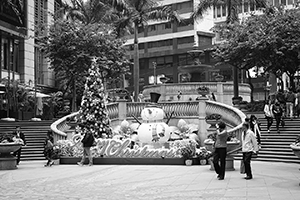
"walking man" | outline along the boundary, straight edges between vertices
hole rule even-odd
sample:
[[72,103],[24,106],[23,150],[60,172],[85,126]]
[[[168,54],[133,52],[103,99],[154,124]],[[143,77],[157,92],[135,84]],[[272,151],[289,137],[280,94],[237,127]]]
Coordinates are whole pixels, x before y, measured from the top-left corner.
[[242,134],[242,144],[243,160],[245,168],[246,177],[244,178],[247,180],[249,180],[253,178],[251,167],[251,159],[253,154],[257,153],[259,149],[255,135],[250,129],[250,127],[249,123],[244,122],[243,127],[244,130]]

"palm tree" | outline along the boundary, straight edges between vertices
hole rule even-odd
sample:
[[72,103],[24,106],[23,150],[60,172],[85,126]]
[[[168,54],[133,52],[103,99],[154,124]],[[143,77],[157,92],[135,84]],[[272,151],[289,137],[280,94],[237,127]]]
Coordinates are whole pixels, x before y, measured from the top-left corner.
[[3,9],[11,9],[15,15],[18,19],[19,22],[22,26],[24,23],[24,18],[25,14],[24,9],[24,2],[21,0],[1,0],[0,3],[0,7],[3,7]]
[[212,7],[223,6],[224,4],[227,8],[228,13],[227,14],[226,22],[229,23],[233,23],[238,21],[238,6],[240,6],[244,3],[249,2],[250,4],[254,4],[258,6],[259,7],[263,7],[263,8],[267,7],[267,0],[200,0],[200,2],[195,10],[192,15],[193,19],[194,18],[202,17],[205,12]]
[[111,4],[113,8],[117,13],[120,17],[116,24],[115,22],[117,34],[121,35],[120,33],[125,29],[132,28],[134,33],[134,68],[133,72],[134,78],[134,100],[137,101],[139,93],[139,64],[138,41],[138,27],[146,25],[149,20],[161,20],[180,21],[178,14],[169,6],[162,6],[158,4],[156,0],[111,0]]
[[77,20],[81,22],[86,24],[101,23],[111,23],[110,18],[112,17],[111,16],[107,14],[111,9],[109,2],[109,0],[90,0],[86,1],[82,0],[70,0],[70,4],[65,2],[62,4],[62,8],[58,10],[55,14],[56,17],[60,17],[62,16],[66,19],[72,20],[73,21]]

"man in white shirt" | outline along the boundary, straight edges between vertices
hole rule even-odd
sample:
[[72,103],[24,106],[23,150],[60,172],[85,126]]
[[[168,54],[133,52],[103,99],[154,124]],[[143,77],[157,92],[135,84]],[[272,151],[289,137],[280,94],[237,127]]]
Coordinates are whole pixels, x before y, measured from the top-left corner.
[[243,160],[245,168],[246,177],[244,178],[247,180],[249,180],[253,178],[251,168],[251,160],[253,153],[255,154],[258,152],[259,148],[258,146],[256,137],[254,133],[250,130],[250,126],[249,123],[244,123],[243,126],[244,132],[243,130],[242,137],[242,146]]

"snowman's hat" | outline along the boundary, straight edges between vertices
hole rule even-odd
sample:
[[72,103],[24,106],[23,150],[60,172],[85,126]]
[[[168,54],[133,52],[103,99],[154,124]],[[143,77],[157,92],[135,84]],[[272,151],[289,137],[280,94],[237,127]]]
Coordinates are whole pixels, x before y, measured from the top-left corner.
[[150,102],[152,103],[156,103],[154,104],[158,103],[159,97],[160,99],[161,94],[154,92],[150,92]]

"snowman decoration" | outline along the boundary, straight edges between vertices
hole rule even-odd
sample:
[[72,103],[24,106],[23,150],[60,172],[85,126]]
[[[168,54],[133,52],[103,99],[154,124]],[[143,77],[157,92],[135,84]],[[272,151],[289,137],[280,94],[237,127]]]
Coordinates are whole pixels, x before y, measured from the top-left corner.
[[141,116],[143,121],[139,127],[137,132],[138,134],[139,141],[142,143],[150,143],[154,142],[159,143],[164,143],[168,141],[170,137],[170,127],[164,122],[163,121],[164,116],[164,112],[157,104],[160,94],[156,93],[150,93],[151,99],[151,103],[144,108],[141,113]]

